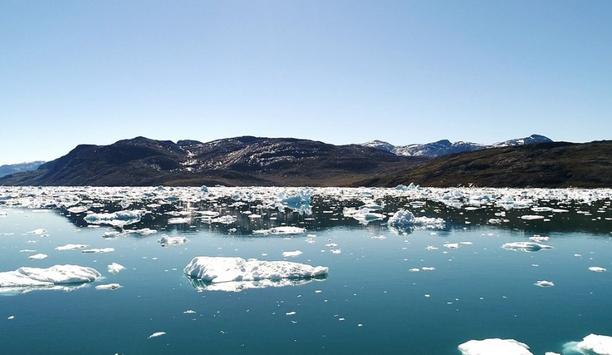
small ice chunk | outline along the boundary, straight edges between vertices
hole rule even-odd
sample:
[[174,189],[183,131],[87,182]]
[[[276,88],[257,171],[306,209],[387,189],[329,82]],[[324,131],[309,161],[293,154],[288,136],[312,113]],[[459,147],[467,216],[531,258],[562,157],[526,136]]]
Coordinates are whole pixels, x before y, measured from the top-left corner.
[[43,260],[47,258],[48,256],[47,254],[39,253],[37,254],[31,255],[27,258],[34,260]]
[[282,253],[282,256],[286,258],[289,257],[294,257],[298,256],[302,254],[302,251],[298,250],[294,250],[296,251],[286,251]]
[[513,339],[507,339],[491,338],[493,339],[475,340],[471,340],[458,346],[458,348],[462,355],[533,355],[529,350],[529,346]]
[[98,290],[114,290],[118,289],[122,287],[120,284],[116,283],[109,283],[111,284],[107,284],[97,285],[95,288]]
[[90,249],[84,249],[80,252],[85,253],[107,253],[114,252],[115,249],[113,248],[94,248]]
[[168,219],[168,224],[190,224],[191,222],[191,217],[175,217],[177,218],[172,218]]
[[183,314],[196,314],[196,311],[190,309],[185,311],[184,310]]
[[168,236],[164,235],[158,242],[164,247],[167,246],[173,246],[185,244],[188,240],[186,237],[176,236]]
[[148,338],[149,339],[150,339],[166,335],[166,332],[160,331],[159,332],[155,332],[151,334]]
[[109,273],[116,274],[124,270],[126,268],[122,265],[114,262],[107,266],[107,269]]
[[539,215],[524,215],[520,217],[522,218],[520,219],[525,220],[538,220],[543,219],[546,217]]
[[548,287],[552,287],[556,285],[551,281],[543,280],[539,280],[541,281],[537,281],[533,284],[536,286],[544,288]]
[[279,235],[295,235],[304,233],[307,230],[304,228],[293,226],[277,226],[279,227],[274,227],[270,229],[266,229],[258,230],[253,231],[254,234],[260,234],[264,235],[268,234]]
[[55,250],[60,251],[64,251],[75,250],[84,249],[88,247],[88,245],[82,244],[67,244],[65,245],[56,247]]
[[599,272],[605,272],[608,270],[605,268],[596,266],[592,266],[588,268],[589,271],[601,273]]
[[42,228],[37,228],[39,229],[35,229],[27,233],[30,234],[41,236],[45,236],[47,233],[47,231],[46,230]]

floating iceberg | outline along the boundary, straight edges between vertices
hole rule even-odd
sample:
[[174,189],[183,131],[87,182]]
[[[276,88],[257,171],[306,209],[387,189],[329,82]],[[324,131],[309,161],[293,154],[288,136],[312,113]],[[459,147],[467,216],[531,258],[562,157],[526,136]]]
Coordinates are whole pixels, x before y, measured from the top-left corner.
[[113,262],[107,266],[107,270],[109,273],[116,274],[124,270],[125,268],[123,265],[116,263]]
[[115,249],[113,248],[93,248],[91,249],[83,249],[81,252],[83,253],[90,254],[107,253],[114,252]]
[[37,254],[31,255],[27,258],[34,260],[43,260],[47,258],[48,256],[47,254],[39,253]]
[[544,288],[551,287],[555,286],[554,282],[545,280],[541,280],[536,282],[535,281],[534,285],[540,287]]
[[606,272],[607,270],[606,268],[595,266],[593,266],[588,268],[589,271],[601,273],[599,272]]
[[307,188],[303,188],[295,192],[291,192],[283,191],[278,195],[277,199],[276,204],[279,209],[284,209],[286,208],[299,213],[309,215],[312,213],[311,206],[311,201],[313,192],[312,189]]
[[95,289],[100,290],[114,290],[118,289],[122,287],[120,284],[116,283],[110,283],[112,284],[107,284],[97,285],[95,288]]
[[390,228],[395,230],[402,231],[410,230],[415,228],[436,229],[443,229],[445,226],[445,221],[440,218],[416,217],[409,211],[401,209],[396,212],[389,219],[387,224]]
[[255,259],[245,259],[237,257],[194,257],[184,270],[185,274],[196,281],[194,285],[200,290],[240,291],[244,289],[284,286],[299,284],[306,280],[325,277],[328,272],[328,267],[317,266],[285,261],[263,261]]
[[591,334],[585,337],[579,342],[571,342],[564,345],[564,352],[573,353],[593,355],[612,355],[612,337],[601,335]]
[[111,213],[96,213],[90,214],[84,217],[85,221],[90,224],[103,225],[110,225],[116,227],[121,227],[139,222],[144,214],[145,216],[146,211],[142,210],[125,210]]
[[0,272],[0,293],[25,293],[33,290],[46,289],[58,289],[69,290],[70,286],[75,287],[81,284],[92,282],[98,279],[101,275],[98,271],[92,268],[75,265],[57,265],[47,268],[40,268],[22,267],[14,271]]
[[528,252],[535,252],[544,249],[550,249],[553,247],[551,246],[533,242],[513,242],[509,243],[502,244],[502,248],[508,250]]
[[507,339],[491,338],[493,339],[475,340],[471,340],[458,346],[458,348],[462,355],[533,355],[529,350],[529,346],[513,339]]
[[282,256],[286,258],[287,257],[294,257],[298,256],[302,254],[302,251],[298,250],[294,250],[296,251],[286,251],[282,253]]

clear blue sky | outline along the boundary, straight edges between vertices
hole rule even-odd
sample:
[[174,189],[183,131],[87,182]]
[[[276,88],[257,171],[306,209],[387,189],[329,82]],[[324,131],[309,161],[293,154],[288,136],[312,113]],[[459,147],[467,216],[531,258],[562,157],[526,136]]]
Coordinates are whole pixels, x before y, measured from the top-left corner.
[[444,138],[488,143],[538,132],[557,140],[584,141],[612,138],[612,0],[442,1],[338,1],[334,0],[220,1],[55,0],[51,1],[0,0],[0,163],[56,158],[80,143],[104,144],[139,135],[162,139],[195,139],[204,141],[237,135],[288,136],[315,139],[333,143],[347,143],[381,139],[397,144],[427,142]]

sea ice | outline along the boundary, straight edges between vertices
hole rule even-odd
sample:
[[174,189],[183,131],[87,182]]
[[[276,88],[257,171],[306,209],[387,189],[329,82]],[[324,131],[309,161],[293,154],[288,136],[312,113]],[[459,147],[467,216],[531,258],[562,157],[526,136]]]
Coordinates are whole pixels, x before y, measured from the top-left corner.
[[507,339],[491,338],[493,339],[475,340],[471,340],[458,346],[458,348],[462,355],[533,355],[529,350],[529,346],[513,339]]
[[166,335],[166,332],[161,332],[161,331],[159,332],[155,332],[151,334],[148,338],[149,339],[155,338],[158,337],[165,335]]
[[114,290],[118,289],[122,287],[120,284],[116,283],[110,283],[112,284],[107,284],[97,285],[95,288],[98,290]]
[[607,270],[606,268],[595,266],[591,266],[593,267],[589,267],[588,270],[594,272],[606,272]]
[[387,225],[392,229],[402,231],[409,230],[415,228],[436,229],[440,229],[444,228],[445,224],[444,220],[440,218],[419,217],[415,217],[411,212],[401,209],[396,212],[389,219]]

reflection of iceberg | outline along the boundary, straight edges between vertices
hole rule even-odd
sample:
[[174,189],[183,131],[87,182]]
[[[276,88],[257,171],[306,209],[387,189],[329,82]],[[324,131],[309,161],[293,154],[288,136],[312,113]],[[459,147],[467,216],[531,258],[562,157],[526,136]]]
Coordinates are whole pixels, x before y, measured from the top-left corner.
[[142,210],[125,210],[111,213],[98,213],[90,214],[84,217],[85,221],[90,224],[99,224],[110,225],[116,227],[122,227],[126,225],[133,224],[139,222],[146,211]]
[[97,280],[101,275],[98,271],[92,268],[75,265],[57,265],[47,268],[40,268],[22,267],[14,271],[0,272],[0,294],[9,295],[29,292],[36,290],[55,290],[70,291],[83,286],[83,284]]
[[251,288],[279,287],[303,284],[318,278],[324,278],[328,272],[328,267],[317,266],[285,261],[265,261],[254,259],[244,259],[237,257],[196,257],[184,268],[184,273],[192,279],[194,286],[199,290],[238,291]]
[[189,277],[190,283],[198,292],[211,291],[234,292],[239,292],[248,289],[252,289],[274,287],[297,286],[307,284],[313,281],[322,281],[326,278],[323,275],[323,277],[304,279],[258,280],[260,281],[236,281],[217,283],[213,283]]

